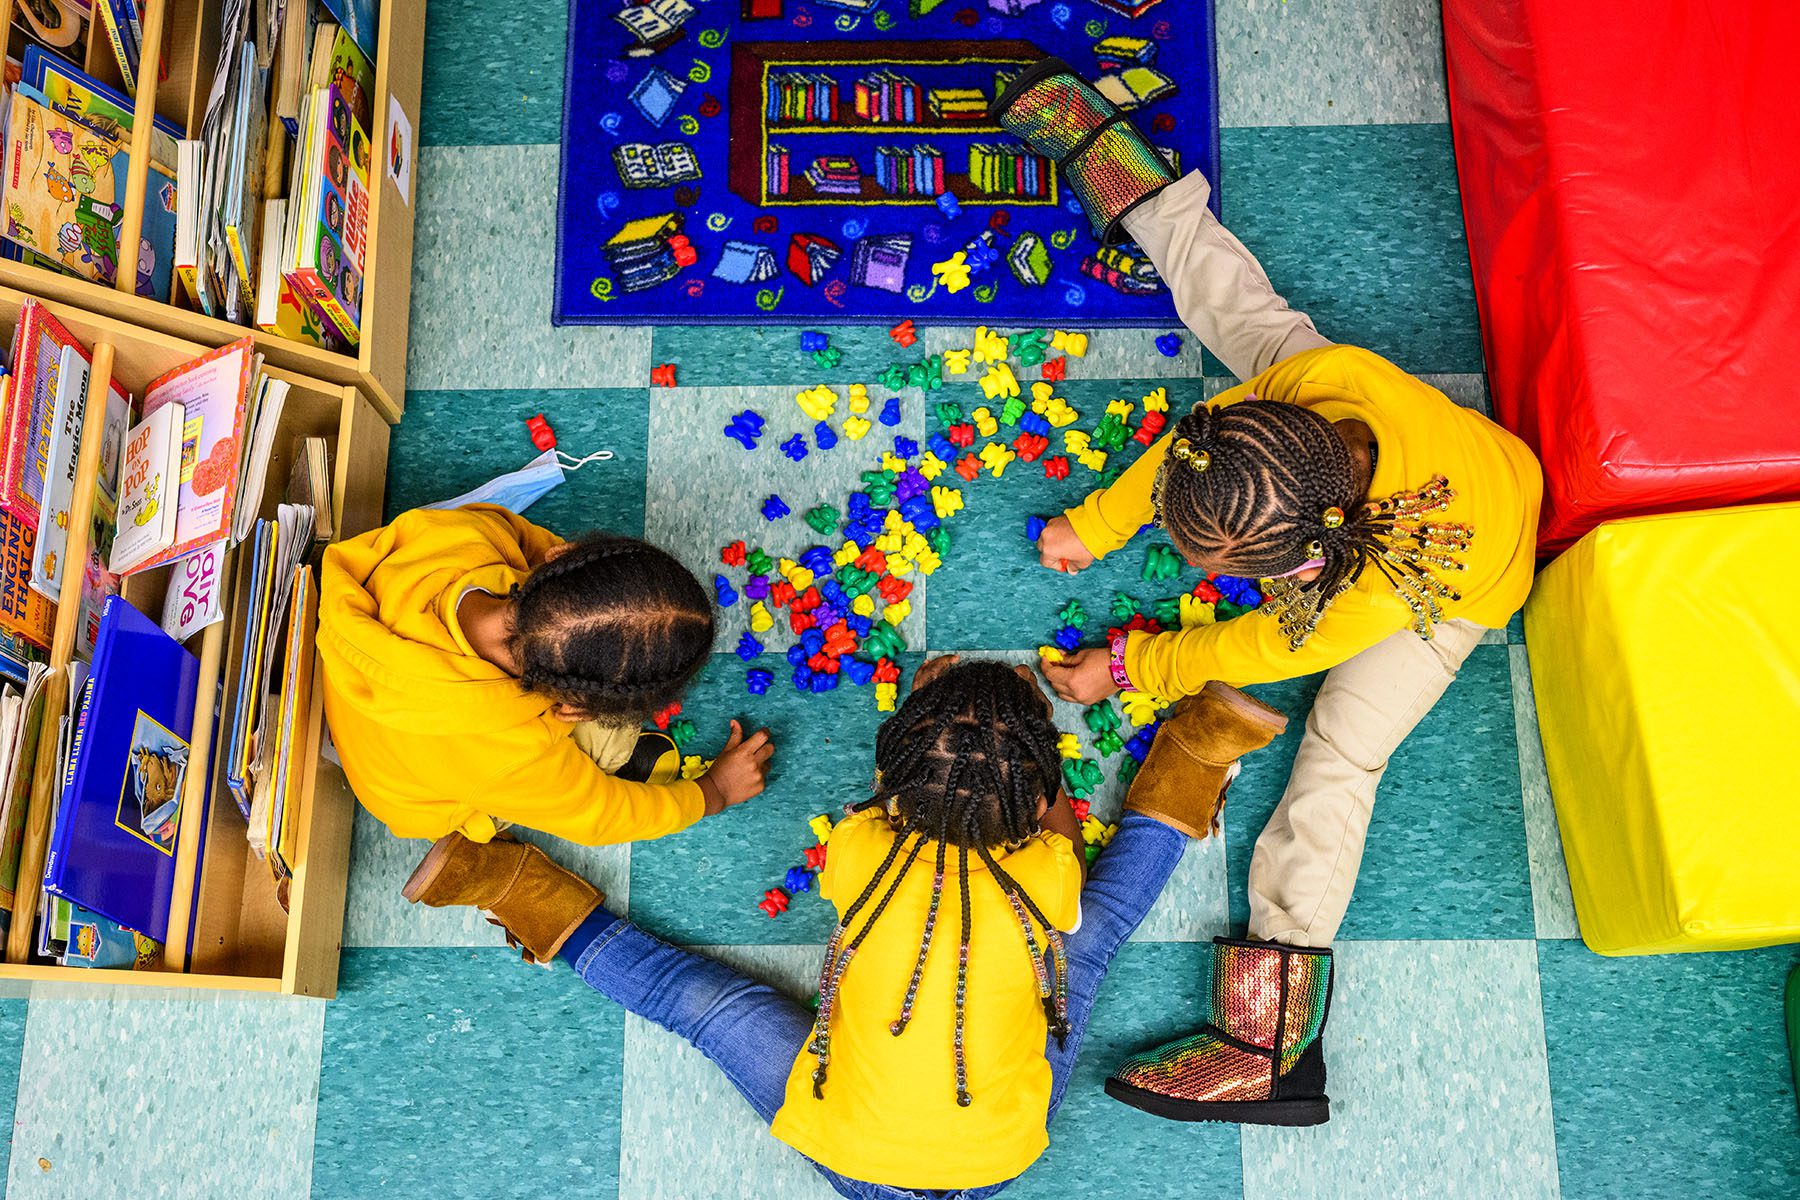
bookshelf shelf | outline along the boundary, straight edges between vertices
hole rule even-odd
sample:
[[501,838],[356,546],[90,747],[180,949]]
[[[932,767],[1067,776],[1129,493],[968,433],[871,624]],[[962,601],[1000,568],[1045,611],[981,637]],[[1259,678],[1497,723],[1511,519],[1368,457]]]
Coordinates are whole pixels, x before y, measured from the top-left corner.
[[[413,244],[413,198],[402,194],[382,164],[380,150],[389,144],[390,96],[416,134],[422,76],[425,0],[381,0],[372,110],[376,127],[369,132],[378,152],[371,164],[360,344],[350,353],[339,353],[212,317],[189,308],[184,296],[167,303],[29,264],[0,259],[0,285],[156,330],[211,349],[254,334],[258,350],[270,364],[321,381],[358,387],[390,424],[403,413]],[[168,66],[167,78],[144,80],[138,97],[192,136],[198,136],[218,54],[220,7],[216,0],[150,0],[145,6],[145,49],[159,36]],[[119,89],[123,84],[103,31],[91,30],[84,70]],[[141,185],[125,192],[123,233],[141,227],[144,199]],[[20,27],[22,0],[9,3],[9,48],[16,57],[24,36]],[[133,173],[147,168],[148,132],[132,144]],[[264,175],[278,187],[286,172],[274,169]]]
[[[1020,41],[961,43],[876,41],[840,43],[739,42],[733,45],[730,85],[732,124],[729,186],[734,194],[757,206],[932,206],[940,189],[892,188],[881,183],[869,155],[886,152],[907,160],[920,156],[942,175],[942,189],[966,206],[1051,207],[1059,203],[1057,174],[1050,160],[1030,156],[1037,188],[1020,192],[977,187],[971,158],[977,146],[1002,147],[1002,153],[1027,152],[985,116],[957,120],[935,116],[940,91],[954,91],[969,102],[989,103],[998,91],[998,74],[1019,69],[1042,56],[1036,46]],[[783,78],[811,80],[830,96],[818,106],[836,113],[823,120],[804,102],[804,114],[770,118],[772,85],[779,96]],[[814,160],[834,156],[849,157],[858,169],[858,192],[846,193],[816,189],[805,173]],[[786,186],[772,182],[771,147],[787,152]],[[891,103],[905,115],[900,119],[871,118],[858,110],[862,103],[874,108]],[[871,141],[882,137],[897,140],[891,149]]]

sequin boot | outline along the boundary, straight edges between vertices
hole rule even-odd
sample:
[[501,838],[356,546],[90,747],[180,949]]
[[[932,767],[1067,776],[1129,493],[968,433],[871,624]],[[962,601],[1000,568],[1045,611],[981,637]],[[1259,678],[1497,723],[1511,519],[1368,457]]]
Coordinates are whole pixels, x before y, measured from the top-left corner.
[[1026,68],[995,100],[990,114],[1004,129],[1025,141],[1034,151],[1056,160],[1060,172],[1084,206],[1096,235],[1106,246],[1123,239],[1120,230],[1123,216],[1177,178],[1163,154],[1149,144],[1115,105],[1059,58],[1045,58]]
[[1163,722],[1150,750],[1127,795],[1125,810],[1147,814],[1196,838],[1204,838],[1216,828],[1230,782],[1237,775],[1239,758],[1265,746],[1285,730],[1288,718],[1279,711],[1228,685],[1213,680],[1197,695],[1180,702],[1173,716]]
[[1330,1119],[1321,1036],[1329,1007],[1333,962],[1329,949],[1296,948],[1278,944],[1215,937],[1211,1021],[1197,1033],[1127,1058],[1105,1083],[1105,1092],[1126,1104],[1169,1119],[1288,1126],[1320,1125]]

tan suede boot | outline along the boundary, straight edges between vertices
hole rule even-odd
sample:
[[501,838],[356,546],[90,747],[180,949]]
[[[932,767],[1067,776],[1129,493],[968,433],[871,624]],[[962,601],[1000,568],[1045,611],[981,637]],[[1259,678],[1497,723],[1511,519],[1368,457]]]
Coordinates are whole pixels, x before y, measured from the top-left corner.
[[538,963],[548,963],[579,926],[604,901],[604,895],[586,881],[554,863],[541,849],[528,843],[506,840],[477,843],[456,832],[438,839],[402,888],[406,899],[435,907],[468,906],[486,910],[524,952]]
[[1216,829],[1228,787],[1240,756],[1266,746],[1287,727],[1287,716],[1231,686],[1210,681],[1200,693],[1181,702],[1160,727],[1151,748],[1128,793],[1124,809],[1154,817],[1196,838],[1203,838]]

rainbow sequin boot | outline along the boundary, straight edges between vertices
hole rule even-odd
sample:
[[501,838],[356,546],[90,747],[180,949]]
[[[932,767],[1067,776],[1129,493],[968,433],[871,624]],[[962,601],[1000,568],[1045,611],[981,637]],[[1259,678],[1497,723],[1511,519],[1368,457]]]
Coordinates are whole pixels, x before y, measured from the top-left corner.
[[1321,1036],[1329,1005],[1332,973],[1331,951],[1215,937],[1211,1021],[1197,1033],[1128,1058],[1105,1083],[1106,1093],[1127,1104],[1167,1119],[1307,1127],[1328,1121],[1329,1111]]
[[1176,174],[1159,150],[1151,146],[1115,105],[1059,58],[1045,58],[1027,67],[996,99],[989,114],[1008,132],[1026,142],[1033,150],[1056,161],[1060,172],[1083,205],[1103,246],[1126,240],[1120,233],[1123,216],[1175,180]]

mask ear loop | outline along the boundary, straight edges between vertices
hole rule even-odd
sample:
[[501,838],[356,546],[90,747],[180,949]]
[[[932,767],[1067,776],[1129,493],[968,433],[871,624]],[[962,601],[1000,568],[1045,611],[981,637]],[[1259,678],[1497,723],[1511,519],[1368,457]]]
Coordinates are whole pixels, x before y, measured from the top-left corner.
[[558,463],[565,471],[573,471],[591,463],[612,460],[616,454],[610,449],[597,451],[580,458],[573,456],[558,448],[554,450]]

